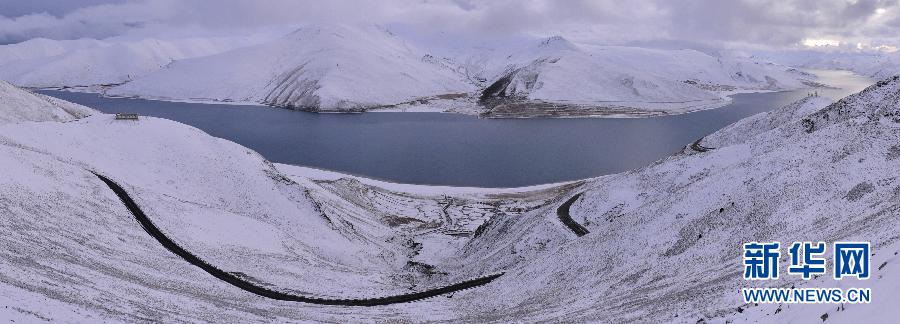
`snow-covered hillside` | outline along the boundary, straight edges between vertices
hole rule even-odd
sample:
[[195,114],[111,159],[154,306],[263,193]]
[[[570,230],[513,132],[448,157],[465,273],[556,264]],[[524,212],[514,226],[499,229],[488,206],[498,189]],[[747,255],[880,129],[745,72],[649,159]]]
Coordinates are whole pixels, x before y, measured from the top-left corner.
[[814,86],[814,76],[783,66],[726,56],[715,57],[693,50],[667,50],[630,47],[575,44],[561,37],[551,37],[531,46],[516,50],[502,58],[463,58],[463,62],[477,62],[485,65],[465,64],[467,75],[476,80],[487,80],[480,99],[492,109],[489,114],[510,117],[538,114],[540,109],[550,111],[559,110],[558,115],[604,115],[605,110],[607,114],[678,113],[720,106],[728,102],[725,94],[739,91],[788,90]]
[[59,121],[61,122],[70,121],[96,113],[93,109],[44,95],[32,93],[14,86],[4,81],[0,80],[0,114],[0,124],[9,123],[14,123],[30,121]]
[[253,102],[304,110],[323,111],[357,111],[444,96],[463,94],[473,91],[474,87],[464,81],[455,71],[440,60],[421,52],[389,32],[376,26],[313,25],[301,28],[275,41],[212,56],[176,62],[165,69],[109,91],[113,95],[169,99],[188,99]]
[[139,40],[125,39],[93,40],[89,39],[60,41],[44,39],[35,39],[16,44],[0,46],[0,78],[22,87],[81,87],[106,86],[125,83],[162,68],[174,61],[193,57],[206,56],[257,43],[265,39],[260,37],[209,37],[207,38],[186,38],[166,40],[148,38]]
[[[587,184],[584,194],[571,207],[571,217],[591,231],[579,239],[556,221],[552,210],[514,218],[501,218],[470,243],[460,263],[491,269],[503,264],[508,274],[483,289],[479,307],[495,310],[492,318],[527,316],[532,319],[577,321],[720,322],[755,320],[766,322],[821,322],[825,312],[848,320],[857,316],[885,320],[897,317],[893,290],[897,285],[896,254],[900,248],[898,238],[900,147],[900,79],[892,78],[831,105],[816,96],[778,110],[747,118],[700,141],[700,147],[714,148],[703,153],[686,146],[685,151],[639,170],[600,178]],[[873,278],[867,281],[818,279],[807,283],[793,276],[762,284],[783,287],[871,287],[883,301],[869,305],[775,305],[761,308],[743,304],[739,288],[759,285],[742,279],[741,244],[753,241],[793,242],[806,240],[839,241],[871,241],[874,247]],[[792,309],[788,312],[775,312],[776,308]],[[514,253],[500,254],[502,247]],[[530,278],[526,285],[517,278]]]
[[[382,297],[425,290],[464,280],[469,273],[446,273],[437,263],[456,252],[484,220],[494,214],[516,215],[557,200],[572,184],[511,190],[454,189],[449,192],[410,191],[402,185],[373,186],[370,181],[272,164],[248,149],[175,122],[143,116],[137,121],[116,120],[110,115],[97,113],[61,124],[57,116],[44,114],[0,125],[0,162],[4,176],[0,178],[0,240],[5,248],[0,253],[0,317],[18,320],[105,321],[152,319],[167,321],[248,321],[336,319],[412,319],[421,316],[419,309],[390,306],[358,314],[354,308],[317,306],[274,301],[252,295],[209,276],[168,251],[146,233],[121,202],[92,172],[100,173],[122,184],[160,229],[180,245],[221,269],[264,287],[312,297],[337,299]],[[40,97],[13,87],[0,96],[2,115],[17,116],[23,111],[48,109]],[[453,314],[450,307],[437,299],[423,302],[435,313]],[[291,177],[279,168],[289,169]]]

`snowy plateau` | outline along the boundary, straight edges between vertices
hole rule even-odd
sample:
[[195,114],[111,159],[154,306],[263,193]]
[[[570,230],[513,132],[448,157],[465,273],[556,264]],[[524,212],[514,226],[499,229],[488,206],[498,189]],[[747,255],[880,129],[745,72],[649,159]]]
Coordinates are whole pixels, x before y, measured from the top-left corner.
[[[636,170],[579,181],[511,189],[454,188],[397,184],[307,168],[271,163],[252,150],[173,121],[149,117],[129,121],[0,82],[0,242],[0,317],[21,321],[98,322],[284,322],[307,321],[349,322],[503,322],[521,320],[553,322],[823,322],[890,322],[900,316],[900,224],[900,78],[891,77],[837,102],[815,96],[738,121],[652,164]],[[609,90],[602,96],[626,102],[669,102],[665,108],[644,106],[629,109],[672,112],[694,109],[674,102],[719,102],[723,91],[770,90],[807,85],[810,75],[778,65],[710,57],[702,53],[577,45],[558,38],[544,40],[496,65],[488,58],[446,60],[422,55],[387,33],[349,28],[315,27],[255,45],[167,63],[143,57],[160,69],[115,70],[85,84],[64,73],[20,74],[12,80],[22,86],[95,86],[132,80],[121,86],[102,87],[108,94],[164,98],[251,101],[318,110],[366,109],[455,94],[479,95],[505,109],[522,102],[591,106],[601,97],[589,89],[600,84]],[[741,243],[759,240],[802,241],[811,239],[873,242],[873,276],[867,281],[789,278],[752,284],[741,278]],[[745,304],[738,291],[746,286],[829,287],[868,285],[874,290],[871,305]],[[239,285],[314,300],[385,300],[379,298],[451,290],[410,302],[372,307],[316,304],[261,297]],[[29,45],[51,57],[91,61],[92,42],[73,41],[64,45],[43,41]],[[13,63],[35,55],[17,56],[6,47],[3,60]],[[616,71],[599,76],[575,67],[588,66]],[[375,83],[350,77],[358,73],[391,81]],[[325,54],[297,46],[320,41]],[[191,73],[209,66],[226,67],[205,75]],[[643,70],[629,64],[642,61],[660,62]],[[561,79],[580,80],[575,88],[564,89]],[[169,48],[187,57],[200,52]],[[366,52],[347,47],[365,41]],[[415,87],[386,87],[413,82]]]
[[273,31],[238,37],[159,39],[114,38],[101,40],[88,39],[59,41],[40,39],[0,46],[0,78],[22,87],[99,92],[112,96],[182,101],[255,103],[300,110],[323,112],[402,111],[448,111],[497,118],[546,117],[638,117],[681,113],[726,106],[732,93],[774,91],[821,87],[814,75],[783,65],[745,55],[709,54],[693,50],[671,50],[575,43],[559,36],[500,44],[481,44],[449,50],[418,44],[377,25],[316,24],[304,26],[283,35]]
[[[890,323],[900,317],[900,148],[900,55],[894,53],[756,52],[752,54],[600,45],[558,37],[516,39],[510,42],[436,46],[378,25],[309,24],[298,28],[265,30],[238,36],[143,38],[134,35],[97,39],[52,40],[39,37],[0,48],[0,319],[21,322],[106,323],[407,322],[796,323]],[[658,117],[725,107],[736,94],[807,89],[808,97],[734,122],[640,168],[593,178],[515,188],[478,188],[403,184],[301,166],[273,163],[254,150],[177,121],[147,116],[129,119],[38,93],[38,88],[97,93],[112,97],[207,103],[258,104],[317,113],[405,112],[449,112],[492,118]],[[756,241],[871,241],[870,280],[786,277],[769,281],[743,280],[742,244]],[[741,288],[836,288],[872,288],[871,304],[756,304],[743,301]],[[815,94],[831,85],[804,69],[846,70],[880,80],[858,93],[835,101]]]

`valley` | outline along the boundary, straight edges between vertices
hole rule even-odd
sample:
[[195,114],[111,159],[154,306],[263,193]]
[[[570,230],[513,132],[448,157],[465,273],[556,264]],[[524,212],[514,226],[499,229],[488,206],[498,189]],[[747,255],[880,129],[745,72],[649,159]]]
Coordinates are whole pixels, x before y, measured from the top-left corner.
[[[731,265],[740,256],[727,246],[764,234],[790,241],[815,228],[831,240],[864,237],[889,255],[896,247],[891,222],[893,211],[890,145],[895,134],[891,118],[899,91],[896,79],[889,79],[833,104],[824,97],[807,97],[785,107],[754,115],[703,138],[697,145],[716,149],[698,152],[685,143],[680,152],[634,170],[576,182],[511,189],[454,188],[395,184],[313,169],[270,163],[252,151],[182,124],[147,116],[135,121],[113,121],[113,116],[81,108],[76,120],[62,123],[33,114],[0,126],[4,164],[17,176],[3,178],[3,244],[9,247],[1,265],[3,275],[25,270],[30,275],[2,277],[3,296],[32,296],[28,312],[6,310],[4,314],[18,318],[50,318],[65,311],[86,318],[123,318],[116,310],[139,301],[141,312],[153,318],[209,320],[222,315],[220,305],[229,305],[228,317],[255,320],[276,317],[326,320],[349,316],[361,322],[371,318],[490,321],[523,316],[534,318],[580,318],[731,319],[756,314],[756,308],[733,301],[725,288],[743,283]],[[291,304],[250,296],[181,261],[147,234],[108,187],[87,170],[101,170],[129,193],[164,234],[181,247],[241,279],[263,287],[318,298],[358,299],[407,294],[505,273],[487,284],[409,304],[388,305],[367,310]],[[76,297],[98,292],[111,294],[124,288],[133,293],[114,302]],[[638,303],[590,302],[607,294],[633,294]],[[848,233],[832,214],[846,213],[862,220]],[[845,204],[846,190],[865,182],[873,189]],[[666,276],[647,264],[682,264],[678,276]],[[9,87],[3,97],[27,99],[37,95]],[[825,162],[836,161],[842,169],[866,172],[830,172]],[[68,105],[29,108],[49,112],[74,108]],[[691,291],[715,289],[721,293],[698,296]],[[747,221],[757,223],[757,233],[743,230]],[[681,304],[668,303],[668,296],[684,296]],[[568,220],[584,229],[576,236]],[[779,166],[768,172],[757,164]],[[815,119],[814,131],[802,127]],[[873,131],[883,134],[877,137],[863,135]],[[846,313],[864,309],[847,306]],[[173,309],[172,298],[183,300]],[[567,218],[558,214],[565,204]],[[780,188],[796,188],[786,195]],[[74,276],[85,280],[60,280]]]
[[900,313],[900,101],[900,2],[891,0],[493,1],[463,0],[320,1],[298,0],[69,0],[9,0],[0,9],[0,322],[22,323],[892,323]]

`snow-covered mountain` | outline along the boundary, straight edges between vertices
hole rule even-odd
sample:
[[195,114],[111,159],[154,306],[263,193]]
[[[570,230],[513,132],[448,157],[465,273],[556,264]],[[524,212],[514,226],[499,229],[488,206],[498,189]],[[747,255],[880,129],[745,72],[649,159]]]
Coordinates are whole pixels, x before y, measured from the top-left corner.
[[167,68],[109,91],[113,95],[169,99],[190,99],[253,102],[297,109],[319,111],[355,111],[437,97],[471,92],[475,89],[440,60],[416,49],[388,31],[376,26],[314,25],[302,28],[274,41],[217,55],[175,62]]
[[57,41],[38,39],[0,47],[0,78],[23,87],[76,87],[83,91],[98,91],[117,96],[130,96],[167,100],[225,101],[257,103],[303,110],[340,112],[376,109],[420,109],[472,113],[492,117],[574,116],[639,116],[680,113],[722,106],[728,102],[727,94],[744,91],[788,90],[817,86],[813,75],[758,59],[726,55],[713,56],[693,50],[671,50],[573,43],[561,37],[527,39],[448,49],[422,47],[379,26],[312,24],[275,38],[271,33],[248,36],[166,39],[122,39]]
[[22,87],[85,87],[106,86],[125,83],[162,68],[174,61],[193,57],[206,56],[257,43],[262,41],[261,37],[218,37],[186,38],[166,40],[148,38],[139,40],[123,39],[95,40],[90,39],[74,40],[60,40],[34,39],[22,43],[0,46],[0,78]]
[[722,94],[736,91],[787,90],[813,86],[814,76],[783,66],[726,56],[714,57],[695,50],[665,50],[630,47],[575,44],[561,37],[551,37],[531,46],[516,50],[501,58],[463,58],[467,74],[477,80],[486,80],[480,100],[496,110],[497,106],[506,114],[516,115],[518,111],[541,109],[580,107],[586,111],[573,110],[575,114],[601,114],[603,109],[628,114],[628,110],[674,113],[720,106],[728,101]]
[[813,86],[814,76],[783,66],[727,57],[714,57],[692,50],[659,50],[624,47],[576,45],[561,37],[539,40],[523,48],[490,49],[482,48],[447,57],[438,57],[416,49],[398,37],[376,26],[311,25],[273,42],[217,55],[176,62],[167,68],[130,83],[109,90],[107,94],[163,99],[181,99],[254,102],[298,109],[321,111],[352,111],[399,106],[432,105],[452,99],[476,107],[475,98],[491,109],[487,116],[506,117],[550,115],[560,108],[589,107],[582,115],[627,114],[632,111],[640,113],[675,113],[720,106],[728,102],[723,94],[735,91],[782,90]]
[[[116,121],[112,116],[98,113],[59,118],[60,105],[47,105],[44,98],[13,87],[3,87],[0,114],[12,122],[0,124],[0,215],[0,293],[0,316],[21,321],[252,321],[534,321],[662,322],[735,321],[820,322],[825,313],[828,319],[888,321],[899,315],[898,225],[900,176],[900,78],[891,78],[833,104],[814,96],[780,109],[750,117],[685,147],[684,151],[637,170],[574,183],[505,190],[442,188],[399,185],[269,163],[251,150],[172,121],[143,117],[137,121]],[[873,287],[872,305],[744,305],[738,288],[757,285],[742,280],[741,243],[772,240],[786,242],[812,240],[860,240],[874,243],[872,279],[834,281],[824,277],[808,281],[790,277],[762,285],[810,287]],[[324,306],[273,300],[250,294],[212,276],[165,249],[144,230],[113,192],[91,172],[100,173],[118,182],[172,240],[223,270],[269,289],[326,298],[360,298],[418,291],[490,273],[505,273],[484,286],[412,303],[377,307]],[[569,216],[590,233],[580,237],[559,219],[557,208],[573,196]],[[58,112],[16,118],[33,111]]]

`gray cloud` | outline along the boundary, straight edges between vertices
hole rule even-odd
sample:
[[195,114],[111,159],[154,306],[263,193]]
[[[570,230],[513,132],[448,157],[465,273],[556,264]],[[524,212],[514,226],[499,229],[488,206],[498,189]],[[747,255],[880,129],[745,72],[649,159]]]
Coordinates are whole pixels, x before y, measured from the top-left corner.
[[580,40],[601,43],[618,43],[689,42],[702,46],[725,47],[791,47],[808,38],[836,39],[852,44],[859,42],[897,45],[900,37],[895,30],[900,23],[898,0],[740,0],[732,1],[710,0],[649,0],[645,1],[585,0],[556,1],[550,0],[394,0],[372,1],[250,0],[72,0],[68,1],[32,0],[26,4],[0,6],[0,42],[18,41],[34,37],[67,38],[90,37],[99,38],[137,33],[147,34],[202,30],[227,33],[232,31],[270,26],[331,22],[350,23],[371,22],[401,26],[420,35],[441,32],[462,37],[505,37],[524,34],[545,36],[559,34]]
[[0,5],[0,15],[9,17],[13,17],[30,14],[41,13],[45,13],[56,16],[61,16],[80,8],[102,4],[119,3],[125,2],[125,0],[68,0],[64,1],[56,0],[23,0],[21,1],[3,1]]

